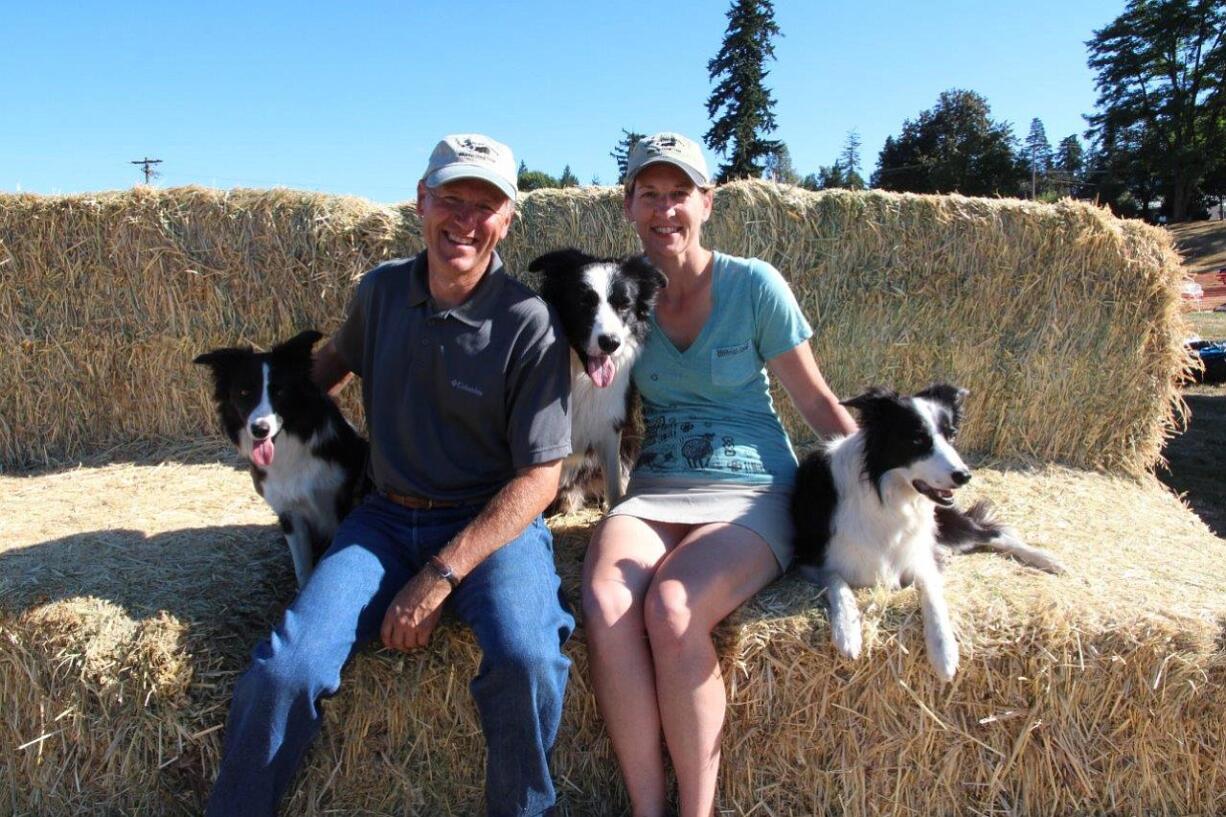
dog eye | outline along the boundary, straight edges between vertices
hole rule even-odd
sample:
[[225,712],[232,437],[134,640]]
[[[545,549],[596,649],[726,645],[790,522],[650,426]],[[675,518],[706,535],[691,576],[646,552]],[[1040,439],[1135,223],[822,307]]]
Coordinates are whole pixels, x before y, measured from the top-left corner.
[[608,299],[610,304],[614,309],[623,310],[629,307],[630,303],[629,299],[624,296],[613,296]]
[[252,391],[250,388],[240,387],[238,390],[238,395],[241,397],[247,397],[251,395]]

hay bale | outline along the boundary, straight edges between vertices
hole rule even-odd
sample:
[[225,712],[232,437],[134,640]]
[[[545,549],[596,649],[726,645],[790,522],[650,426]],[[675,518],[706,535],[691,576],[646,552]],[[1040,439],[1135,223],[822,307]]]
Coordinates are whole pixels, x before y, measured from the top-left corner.
[[[757,181],[719,187],[707,242],[718,250],[767,258],[788,276],[815,328],[814,350],[837,392],[848,395],[876,382],[911,389],[938,377],[955,380],[973,391],[964,444],[992,457],[1031,457],[1136,475],[1155,465],[1181,405],[1174,385],[1191,362],[1181,343],[1187,332],[1179,307],[1180,267],[1166,231],[1112,218],[1106,211],[1071,200],[1052,205],[1006,200],[846,191],[816,193]],[[412,206],[382,207],[357,199],[281,190],[136,189],[128,192],[75,196],[0,195],[0,347],[7,351],[0,373],[0,466],[10,468],[69,461],[112,446],[189,440],[211,428],[205,376],[188,362],[203,349],[236,343],[270,344],[310,325],[329,333],[337,327],[354,280],[376,263],[420,248],[420,229]],[[624,254],[638,249],[615,187],[534,191],[523,197],[519,217],[502,249],[511,270],[524,270],[533,255],[571,244],[597,253]],[[808,432],[785,400],[776,399],[796,440],[808,442]]]
[[[928,666],[914,591],[858,593],[865,616],[865,656],[857,663],[838,658],[812,588],[792,578],[776,582],[717,631],[729,704],[719,805],[728,814],[814,815],[1011,814],[1217,814],[1226,810],[1226,551],[1222,542],[1157,483],[1047,466],[982,463],[972,492],[993,499],[1030,542],[1052,549],[1072,570],[1068,577],[1050,577],[988,554],[958,558],[949,570],[947,594],[963,651],[963,666],[954,685],[940,687]],[[159,465],[111,464],[0,480],[0,697],[0,813],[196,815],[215,772],[232,681],[288,596],[293,572],[270,513],[220,449],[200,446]],[[464,629],[446,623],[426,653],[410,656],[365,650],[347,671],[341,694],[326,703],[327,724],[298,781],[286,814],[476,814],[481,797],[482,743],[466,684],[478,665],[476,645]],[[586,681],[586,655],[581,627],[567,648],[575,663],[554,765],[564,816],[624,814],[625,796]],[[577,607],[579,562],[594,516],[553,519],[565,592]]]

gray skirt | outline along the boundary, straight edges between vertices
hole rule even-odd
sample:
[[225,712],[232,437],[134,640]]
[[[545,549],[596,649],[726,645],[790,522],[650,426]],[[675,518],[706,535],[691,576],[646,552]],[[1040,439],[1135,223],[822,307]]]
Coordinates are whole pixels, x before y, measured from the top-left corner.
[[790,510],[791,488],[749,485],[742,483],[676,481],[658,479],[644,480],[632,479],[625,498],[608,512],[608,516],[625,515],[647,520],[691,525],[721,522],[738,525],[754,532],[768,544],[783,572],[791,564],[793,553],[793,528]]

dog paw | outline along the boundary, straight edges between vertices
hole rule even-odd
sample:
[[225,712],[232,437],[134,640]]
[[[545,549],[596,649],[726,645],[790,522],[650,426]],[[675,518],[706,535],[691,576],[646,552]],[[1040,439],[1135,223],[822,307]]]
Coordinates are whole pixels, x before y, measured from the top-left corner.
[[854,660],[858,658],[862,649],[862,635],[858,623],[853,625],[844,625],[832,624],[832,640],[837,650],[843,655],[850,659]]
[[959,650],[956,642],[951,639],[942,641],[935,645],[929,645],[929,655],[930,661],[938,677],[945,683],[951,682],[955,676],[959,663]]

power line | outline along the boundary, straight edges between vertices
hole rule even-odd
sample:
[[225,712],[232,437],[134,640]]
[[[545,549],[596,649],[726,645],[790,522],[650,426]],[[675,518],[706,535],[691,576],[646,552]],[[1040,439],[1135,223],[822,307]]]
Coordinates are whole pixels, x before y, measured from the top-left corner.
[[160,176],[161,174],[152,168],[151,165],[159,164],[163,161],[159,159],[150,159],[146,157],[142,160],[136,160],[129,162],[133,164],[143,165],[143,169],[146,186],[150,183],[152,179]]

